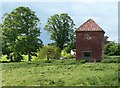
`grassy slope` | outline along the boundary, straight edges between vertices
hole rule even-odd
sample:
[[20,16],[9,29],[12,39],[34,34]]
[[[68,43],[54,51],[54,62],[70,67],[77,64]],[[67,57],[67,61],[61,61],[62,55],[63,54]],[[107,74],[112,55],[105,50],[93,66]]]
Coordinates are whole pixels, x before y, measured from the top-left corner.
[[64,85],[65,86],[73,86],[92,85],[104,86],[107,85],[117,86],[118,84],[117,76],[118,74],[118,65],[114,63],[87,63],[85,64],[79,63],[74,60],[68,60],[64,61],[60,60],[52,61],[52,63],[45,63],[44,59],[43,61],[37,62],[29,62],[11,63],[4,63],[3,66],[3,70],[2,68],[3,74],[3,81],[2,79],[3,85],[8,86],[28,86],[40,85],[44,86],[45,85],[60,86]]

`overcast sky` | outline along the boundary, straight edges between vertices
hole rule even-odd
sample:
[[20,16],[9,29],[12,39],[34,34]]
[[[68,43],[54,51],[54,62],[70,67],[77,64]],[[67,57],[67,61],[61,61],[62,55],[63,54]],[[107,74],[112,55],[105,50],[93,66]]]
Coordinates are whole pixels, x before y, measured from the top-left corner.
[[77,28],[81,25],[86,21],[91,18],[103,29],[106,33],[105,35],[109,36],[109,40],[116,41],[117,43],[118,39],[118,2],[2,2],[2,15],[7,12],[8,13],[12,11],[14,9],[20,6],[23,6],[28,7],[32,10],[36,12],[36,15],[40,18],[41,22],[41,26],[40,24],[42,34],[41,34],[40,38],[41,38],[44,44],[49,44],[47,43],[53,42],[49,39],[50,37],[48,36],[50,36],[48,32],[44,30],[44,26],[47,22],[48,19],[51,15],[64,13],[68,13],[69,15],[74,21],[76,25],[76,29]]

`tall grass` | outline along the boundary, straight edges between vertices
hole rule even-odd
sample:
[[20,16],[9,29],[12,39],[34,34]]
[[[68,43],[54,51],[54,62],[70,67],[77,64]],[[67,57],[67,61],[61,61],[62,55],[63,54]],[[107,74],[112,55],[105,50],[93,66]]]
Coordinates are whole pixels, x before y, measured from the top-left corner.
[[118,67],[117,63],[84,63],[78,62],[75,60],[72,59],[68,60],[51,60],[51,62],[46,62],[46,60],[29,62],[25,62],[7,63],[3,63],[2,69],[3,75],[2,81],[5,86],[117,86],[118,84]]

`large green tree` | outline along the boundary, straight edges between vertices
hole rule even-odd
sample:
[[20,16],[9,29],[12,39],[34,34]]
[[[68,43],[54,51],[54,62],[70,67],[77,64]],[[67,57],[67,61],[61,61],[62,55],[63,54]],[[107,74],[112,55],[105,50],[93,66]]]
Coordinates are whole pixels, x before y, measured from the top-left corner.
[[50,31],[51,40],[54,40],[55,41],[55,45],[61,49],[61,50],[67,45],[72,43],[70,42],[73,42],[75,38],[75,34],[74,29],[75,24],[74,23],[70,16],[66,13],[61,13],[63,14],[58,15],[60,14],[56,14],[50,17],[48,20],[47,24],[46,24],[44,29],[48,31],[49,33]]
[[23,6],[19,7],[15,9],[11,12],[4,15],[3,18],[3,22],[2,26],[3,32],[3,53],[8,55],[8,59],[11,54],[12,54],[12,57],[18,57],[20,58],[22,54],[28,55],[28,61],[31,61],[31,56],[34,55],[35,55],[35,53],[39,48],[41,46],[42,42],[39,38],[40,34],[40,26],[39,28],[40,21],[38,17],[37,16],[34,11],[33,11],[27,7],[21,7]]
[[104,46],[104,51],[106,52],[104,52],[107,56],[110,52],[110,48],[109,50],[110,47],[115,45],[115,42],[112,41],[108,43]]
[[118,43],[114,44],[114,45],[109,47],[109,52],[110,50],[109,55],[115,55],[120,56],[120,44],[116,44]]
[[106,56],[107,55],[120,55],[120,44],[113,42],[115,41],[110,41],[110,42],[106,44],[104,48]]

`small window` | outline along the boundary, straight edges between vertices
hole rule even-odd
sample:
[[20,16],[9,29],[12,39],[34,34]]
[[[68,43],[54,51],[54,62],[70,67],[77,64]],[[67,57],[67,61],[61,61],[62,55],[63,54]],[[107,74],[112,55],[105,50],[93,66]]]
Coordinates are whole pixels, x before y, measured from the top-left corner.
[[83,53],[83,56],[86,57],[91,57],[91,52],[89,51],[87,51]]

